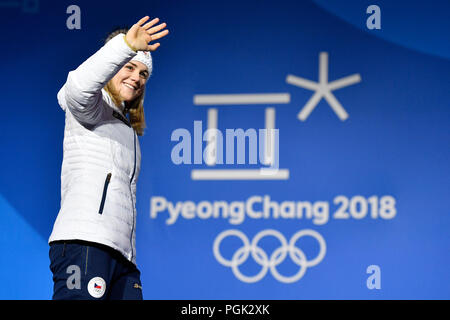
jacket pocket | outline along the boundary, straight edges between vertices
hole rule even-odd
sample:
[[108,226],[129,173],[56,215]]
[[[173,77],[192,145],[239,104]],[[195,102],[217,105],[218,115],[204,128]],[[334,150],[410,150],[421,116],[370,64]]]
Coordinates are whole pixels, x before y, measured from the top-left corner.
[[98,214],[102,214],[106,198],[107,192],[107,191],[112,174],[110,173],[108,173],[105,180],[102,197]]

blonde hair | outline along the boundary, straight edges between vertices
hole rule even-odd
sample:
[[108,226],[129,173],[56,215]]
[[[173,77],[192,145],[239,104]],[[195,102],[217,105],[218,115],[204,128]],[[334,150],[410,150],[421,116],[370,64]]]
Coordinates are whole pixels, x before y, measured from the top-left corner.
[[[144,129],[146,128],[146,124],[144,111],[144,107],[145,85],[142,92],[138,97],[133,100],[129,102],[125,100],[125,106],[124,113],[129,113],[130,123],[137,135],[142,136],[144,135]],[[104,88],[108,93],[113,101],[117,106],[121,105],[122,101],[119,93],[115,90],[111,79]],[[117,35],[121,33],[127,34],[129,28],[119,28],[110,33],[109,34],[105,41],[105,43],[107,42]]]

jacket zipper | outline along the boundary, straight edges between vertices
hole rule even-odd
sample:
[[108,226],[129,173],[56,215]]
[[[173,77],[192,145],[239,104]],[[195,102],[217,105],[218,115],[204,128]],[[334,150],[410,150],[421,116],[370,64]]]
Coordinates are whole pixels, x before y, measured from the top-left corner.
[[130,180],[130,185],[129,183],[131,199],[132,204],[133,216],[133,222],[132,226],[130,242],[131,246],[132,253],[131,258],[133,259],[134,254],[133,251],[133,235],[134,231],[135,219],[134,204],[131,186],[132,181],[134,177],[136,168],[136,134],[133,128],[134,140],[134,166],[132,176]]
[[108,173],[106,178],[105,181],[104,186],[103,193],[101,201],[99,210],[99,214],[102,214],[104,207],[107,191],[109,183],[111,179],[112,173]]

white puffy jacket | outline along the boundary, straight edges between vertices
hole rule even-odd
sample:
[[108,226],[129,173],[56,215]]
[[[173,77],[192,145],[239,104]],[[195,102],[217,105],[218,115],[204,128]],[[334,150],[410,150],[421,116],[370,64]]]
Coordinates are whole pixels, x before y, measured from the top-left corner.
[[141,154],[138,137],[122,112],[123,106],[117,107],[103,87],[122,67],[137,54],[124,43],[123,34],[119,34],[108,42],[74,71],[69,72],[66,82],[57,95],[58,101],[65,114],[65,127],[63,147],[63,159],[61,173],[61,207],[54,225],[49,241],[79,239],[104,244],[120,252],[130,261],[135,264],[136,200],[136,184],[140,169]]

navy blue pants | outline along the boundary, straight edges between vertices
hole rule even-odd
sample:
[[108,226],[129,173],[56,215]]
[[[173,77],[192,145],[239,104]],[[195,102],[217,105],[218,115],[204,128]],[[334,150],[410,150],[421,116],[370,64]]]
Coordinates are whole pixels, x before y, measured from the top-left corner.
[[130,262],[117,251],[109,247],[97,243],[74,240],[68,241],[56,241],[51,243],[49,252],[50,262],[50,268],[53,274],[54,289],[53,292],[53,300],[142,300],[142,287],[140,279],[140,273],[134,264]]

